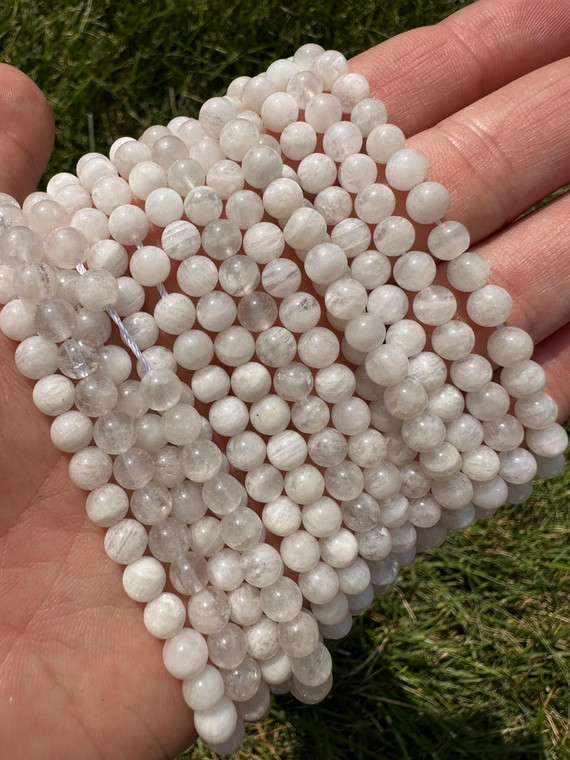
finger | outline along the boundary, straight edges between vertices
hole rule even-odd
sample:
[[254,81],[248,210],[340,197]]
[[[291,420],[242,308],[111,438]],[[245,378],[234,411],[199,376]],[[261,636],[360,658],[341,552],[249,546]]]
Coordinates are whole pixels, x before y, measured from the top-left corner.
[[555,400],[559,406],[558,422],[562,423],[570,414],[570,384],[568,380],[570,373],[570,326],[566,325],[537,346],[533,359],[542,365],[546,373],[547,380],[545,389]]
[[0,64],[0,191],[9,193],[21,201],[28,194],[34,190],[48,161],[53,144],[54,134],[53,119],[50,108],[42,92],[28,77],[17,69],[6,64]]
[[570,108],[570,57],[525,76],[450,117],[434,127],[410,139],[407,144],[424,152],[428,160],[429,178],[443,183],[450,191],[451,203],[448,217],[461,221],[468,227],[475,242],[500,229],[536,203],[564,185],[570,178],[570,132],[567,126],[567,115]]
[[399,35],[352,59],[350,69],[363,73],[370,81],[372,95],[381,99],[386,105],[390,119],[409,136],[427,128],[506,84],[534,70],[570,54],[570,15],[567,1],[553,0],[479,0],[434,26],[421,28]]
[[[562,196],[512,225],[507,229],[476,248],[490,262],[492,282],[507,289],[513,298],[514,306],[509,323],[521,327],[529,332],[536,344],[570,323],[570,240],[570,192]],[[570,325],[565,328],[570,334]]]

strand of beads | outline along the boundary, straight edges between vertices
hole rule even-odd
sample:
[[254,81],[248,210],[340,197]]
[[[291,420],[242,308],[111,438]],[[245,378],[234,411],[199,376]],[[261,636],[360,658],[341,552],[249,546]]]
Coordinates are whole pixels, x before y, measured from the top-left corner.
[[[53,444],[71,455],[71,480],[88,492],[87,515],[106,530],[105,551],[122,566],[125,593],[145,605],[143,622],[151,633],[164,641],[163,658],[167,671],[180,680],[199,734],[221,753],[238,747],[245,720],[258,721],[269,709],[270,692],[290,691],[308,704],[321,700],[331,688],[331,657],[322,639],[340,639],[376,594],[386,593],[417,551],[436,546],[449,534],[493,513],[502,504],[527,499],[535,476],[552,477],[562,469],[567,436],[556,422],[557,406],[544,392],[544,371],[531,359],[533,344],[526,332],[503,324],[512,311],[510,295],[489,281],[489,264],[469,247],[469,232],[458,222],[444,221],[449,202],[446,189],[427,178],[426,158],[409,147],[361,75],[350,72],[343,54],[310,43],[258,76],[235,79],[225,95],[205,102],[197,119],[182,117],[148,128],[139,140],[119,138],[106,156],[94,152],[79,159],[76,174],[55,174],[44,193],[32,193],[20,208],[12,198],[1,195],[0,329],[18,343],[15,365],[34,383],[35,406],[52,418]],[[432,226],[425,251],[415,250],[416,224]],[[487,356],[475,352],[475,326],[488,329]],[[108,344],[113,320],[127,349]],[[468,293],[466,314],[457,313],[456,292]],[[438,268],[445,267],[449,287],[434,284]]]

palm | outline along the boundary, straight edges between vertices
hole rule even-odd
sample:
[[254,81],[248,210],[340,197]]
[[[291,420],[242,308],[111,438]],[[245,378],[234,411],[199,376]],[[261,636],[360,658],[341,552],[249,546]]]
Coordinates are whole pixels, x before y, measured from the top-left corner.
[[[83,509],[84,495],[68,482],[66,461],[49,442],[49,423],[32,404],[30,383],[18,376],[13,364],[13,345],[0,338],[0,601],[0,700],[9,707],[0,714],[0,733],[8,742],[7,757],[104,757],[108,759],[172,757],[192,740],[191,720],[177,683],[164,672],[160,655],[161,645],[144,631],[141,607],[126,597],[121,587],[121,569],[105,559],[100,530],[88,522]],[[478,93],[471,86],[475,58],[464,54],[464,42],[457,42],[457,27],[444,25],[402,36],[358,58],[353,66],[368,74],[374,93],[386,101],[389,113],[428,155],[435,178],[452,188],[452,217],[469,225],[474,239],[491,261],[496,282],[503,280],[518,299],[513,322],[529,330],[540,344],[538,354],[549,374],[549,390],[561,406],[561,418],[570,410],[570,391],[564,381],[570,365],[568,277],[560,274],[561,254],[570,244],[570,229],[558,220],[569,218],[570,197],[563,198],[525,221],[491,237],[533,203],[568,180],[570,149],[565,118],[570,102],[566,62],[560,60],[570,52],[570,23],[561,2],[546,2],[543,23],[551,32],[530,43],[523,20],[525,0],[504,2],[511,10],[495,22],[498,26],[476,66],[489,73]],[[19,147],[8,136],[0,146],[0,156],[9,157],[0,173],[2,189],[21,197],[33,189],[50,148],[50,117],[39,95],[25,78],[6,67],[0,70],[0,89],[20,91],[19,108],[1,115],[3,125],[12,120]],[[540,146],[550,153],[540,164],[528,156],[516,161],[533,125],[531,116],[514,122],[501,103],[522,96],[527,103],[534,97],[535,126],[544,131]],[[460,13],[465,39],[479,39],[489,26],[493,2],[482,1]],[[417,63],[402,77],[407,51],[418,47],[434,66],[423,72]],[[548,81],[559,104],[549,111],[538,95]],[[447,89],[436,102],[432,90],[447,70]],[[510,93],[475,100],[505,85],[513,89]],[[524,124],[526,129],[503,133],[506,123]],[[491,66],[498,55],[507,61],[499,72]],[[477,177],[494,182],[495,197]],[[422,116],[412,114],[408,105],[418,102]],[[549,65],[542,81],[533,69]],[[455,55],[452,75],[445,59]],[[21,114],[33,109],[34,120]],[[458,110],[458,115],[436,126]]]

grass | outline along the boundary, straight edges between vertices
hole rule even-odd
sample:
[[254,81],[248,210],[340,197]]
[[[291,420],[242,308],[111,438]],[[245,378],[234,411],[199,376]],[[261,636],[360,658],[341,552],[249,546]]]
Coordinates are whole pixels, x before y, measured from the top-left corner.
[[[556,481],[537,484],[533,498],[526,505],[503,508],[495,517],[453,537],[403,570],[393,591],[373,604],[346,639],[334,645],[334,685],[332,694],[319,706],[311,707],[278,696],[267,720],[251,728],[237,759],[282,760],[359,760],[505,758],[564,760],[570,756],[570,582],[568,557],[570,474],[570,469]],[[288,55],[303,41],[315,40],[351,55],[409,28],[435,22],[464,5],[465,0],[296,0],[211,0],[150,2],[130,0],[115,4],[109,0],[16,0],[0,9],[0,41],[4,60],[26,71],[48,95],[57,119],[57,143],[47,174],[72,169],[78,156],[91,149],[105,150],[119,134],[137,135],[151,123],[164,123],[177,114],[195,115],[203,99],[221,92],[233,77],[258,71],[275,58]],[[214,756],[199,743],[182,756],[186,760],[205,760]]]

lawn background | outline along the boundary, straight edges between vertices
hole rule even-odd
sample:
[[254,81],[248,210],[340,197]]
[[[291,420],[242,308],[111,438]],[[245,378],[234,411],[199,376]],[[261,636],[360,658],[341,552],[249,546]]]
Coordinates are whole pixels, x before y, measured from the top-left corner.
[[[570,667],[567,654],[570,637],[569,519],[570,473],[569,468],[558,480],[537,485],[533,498],[524,505],[504,507],[495,517],[447,540],[444,545],[403,570],[392,593],[374,603],[345,640],[334,645],[335,683],[331,696],[318,707],[304,706],[289,698],[277,698],[268,720],[250,728],[246,742],[236,757],[285,760],[512,758],[570,758]],[[460,0],[302,0],[280,3],[275,0],[122,1],[88,0],[84,2],[16,0],[9,5],[5,0],[0,7],[0,42],[3,60],[23,69],[45,92],[53,108],[57,126],[56,147],[46,175],[73,168],[78,157],[89,150],[105,150],[118,135],[138,136],[149,124],[162,123],[179,114],[196,115],[203,99],[221,93],[234,76],[257,73],[276,58],[290,55],[301,43],[313,40],[351,56],[395,34],[420,25],[434,23],[468,3]],[[215,756],[199,744],[182,757],[186,760],[204,760]]]

